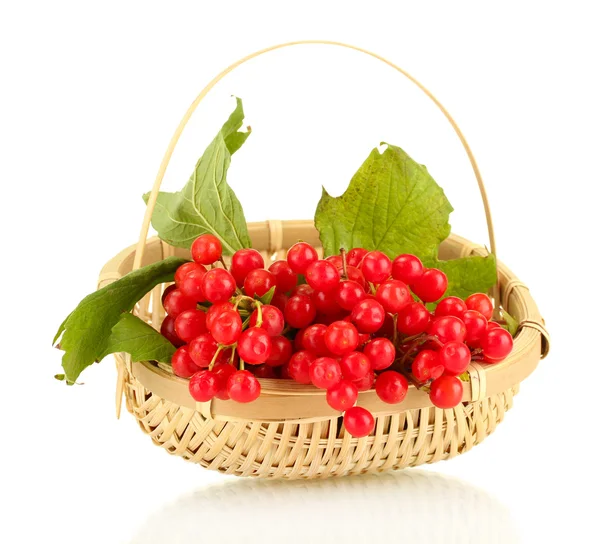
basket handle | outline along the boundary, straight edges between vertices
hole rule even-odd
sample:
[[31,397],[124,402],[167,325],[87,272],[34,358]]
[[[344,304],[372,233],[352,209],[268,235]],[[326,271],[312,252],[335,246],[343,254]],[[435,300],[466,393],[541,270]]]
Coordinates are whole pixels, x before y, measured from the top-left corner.
[[439,109],[444,115],[460,140],[467,154],[477,181],[485,212],[491,253],[496,255],[496,246],[490,208],[483,180],[474,156],[460,128],[445,108],[432,93],[410,74],[398,66],[381,56],[360,47],[339,42],[323,40],[302,40],[279,44],[262,49],[242,58],[225,69],[209,82],[192,103],[181,120],[170,142],[160,165],[147,205],[133,263],[133,271],[140,267],[142,260],[152,215],[155,206],[162,181],[173,152],[184,129],[200,102],[217,83],[230,72],[247,61],[266,53],[289,46],[310,44],[331,45],[348,48],[368,55],[383,62],[403,75],[418,87]]

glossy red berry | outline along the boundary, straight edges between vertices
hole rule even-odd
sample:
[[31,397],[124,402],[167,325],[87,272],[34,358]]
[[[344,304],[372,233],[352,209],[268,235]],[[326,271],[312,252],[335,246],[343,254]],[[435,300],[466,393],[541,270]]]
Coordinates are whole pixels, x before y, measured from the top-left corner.
[[[265,330],[270,336],[277,336],[281,334],[285,325],[283,313],[275,306],[265,304],[261,306],[262,320],[261,328]],[[250,317],[249,325],[252,327],[257,326],[259,310],[257,309],[253,311]]]
[[486,294],[480,293],[476,293],[469,296],[465,301],[466,306],[470,310],[475,310],[481,313],[488,320],[492,319],[493,313],[493,305],[491,300]]
[[328,292],[332,291],[338,286],[340,279],[340,274],[337,268],[330,262],[326,260],[317,260],[308,266],[305,273],[305,278],[307,282],[315,291]]
[[309,367],[309,373],[312,384],[321,389],[329,389],[338,383],[342,378],[342,373],[340,365],[335,359],[328,357],[321,357],[314,360]]
[[358,389],[356,385],[350,381],[345,379],[343,379],[327,390],[326,399],[328,404],[335,410],[343,412],[351,408],[355,404],[358,397]]
[[285,307],[284,313],[285,321],[292,327],[297,328],[301,328],[305,327],[313,322],[316,316],[316,307],[311,297],[304,295],[297,295],[290,297]]
[[318,260],[318,254],[314,247],[305,242],[298,242],[289,249],[287,255],[287,261],[293,271],[298,274],[304,274],[309,265]]
[[356,304],[351,313],[351,319],[361,333],[373,333],[379,330],[384,323],[386,314],[384,308],[377,300],[371,298],[367,298]]
[[202,280],[202,290],[207,300],[213,303],[225,302],[231,298],[236,289],[236,282],[232,275],[227,271],[221,268],[215,268],[207,271]]
[[185,296],[179,289],[175,289],[166,296],[164,300],[164,308],[168,315],[175,318],[183,311],[196,308],[197,304],[195,300]]
[[[198,268],[187,273],[180,282],[180,290],[185,296],[194,300],[194,301],[201,302],[205,301],[205,297],[202,286],[204,277],[207,271]],[[202,265],[198,265],[199,268]]]
[[291,342],[285,336],[276,336],[271,338],[271,352],[265,363],[270,366],[277,367],[286,364],[290,359],[292,355],[293,349]]
[[412,373],[419,382],[424,383],[430,380],[439,378],[444,372],[444,367],[441,363],[437,352],[433,350],[424,349],[417,354],[412,364]]
[[357,303],[364,299],[366,295],[364,288],[358,283],[352,280],[344,280],[339,283],[335,291],[335,299],[339,307],[347,311],[351,311],[355,307]]
[[378,396],[382,401],[391,404],[397,404],[403,401],[407,394],[408,390],[408,381],[405,376],[397,372],[389,370],[382,373],[376,378],[375,389]]
[[451,315],[462,319],[463,314],[467,311],[467,307],[465,303],[462,299],[453,296],[449,296],[441,300],[437,305],[435,311],[435,316],[439,317],[444,316]]
[[210,333],[204,333],[193,339],[189,345],[189,353],[195,364],[201,367],[208,367],[218,349],[218,345]]
[[269,270],[275,278],[276,284],[276,293],[286,293],[292,290],[297,284],[298,276],[291,268],[289,264],[286,260],[278,260],[270,265]]
[[272,305],[276,307],[282,312],[284,312],[285,308],[286,305],[290,297],[287,294],[275,292],[271,301],[271,305]]
[[359,268],[352,266],[346,266],[346,273],[348,280],[354,281],[360,285],[365,290],[367,283],[363,273]]
[[166,315],[161,325],[161,334],[168,340],[176,347],[182,346],[186,343],[180,339],[177,335],[175,329],[175,319],[169,315]]
[[198,402],[206,402],[211,400],[216,394],[218,390],[218,382],[217,378],[213,372],[208,370],[200,370],[191,377],[189,383],[189,391],[192,397]]
[[363,352],[370,359],[372,370],[382,370],[389,367],[394,362],[396,351],[392,342],[386,338],[377,338],[365,345]]
[[189,350],[187,345],[178,348],[173,355],[171,362],[174,373],[179,377],[188,378],[202,369],[194,363],[189,354]]
[[371,369],[371,363],[368,357],[363,353],[354,351],[344,355],[341,359],[340,364],[343,377],[351,381],[355,381],[363,379],[368,374]]
[[325,260],[329,262],[335,266],[340,271],[343,267],[343,261],[341,256],[339,255],[334,255],[327,257]]
[[488,327],[488,321],[481,313],[475,310],[468,310],[461,316],[466,328],[466,338],[465,340],[467,344],[474,347],[478,345],[481,338],[485,333]]
[[239,313],[232,309],[230,310],[223,310],[213,319],[211,330],[211,334],[217,343],[228,346],[234,344],[239,338],[242,332],[242,321]]
[[310,365],[316,358],[316,356],[305,350],[301,350],[293,354],[287,366],[287,372],[292,379],[302,384],[310,384],[311,380],[309,372]]
[[234,310],[234,304],[228,301],[220,303],[214,304],[208,309],[206,316],[206,325],[208,330],[210,331],[215,318],[223,311],[228,310]]
[[484,356],[495,362],[502,360],[508,356],[512,350],[513,344],[513,340],[511,334],[505,329],[498,327],[487,331],[482,337],[480,341],[480,345],[483,350]]
[[398,313],[397,320],[397,328],[399,332],[411,336],[420,334],[426,331],[431,319],[430,313],[422,303],[416,302],[411,302]]
[[314,290],[307,284],[303,283],[304,284],[300,284],[293,288],[290,294],[291,296],[300,295],[312,296],[314,294]]
[[434,380],[431,384],[429,396],[431,401],[436,407],[444,409],[450,409],[456,406],[462,401],[463,391],[463,386],[461,380],[454,376],[450,376],[444,375]]
[[376,292],[376,300],[384,307],[385,311],[393,314],[397,313],[410,304],[413,300],[408,287],[404,282],[397,280],[389,280],[380,284]]
[[209,234],[205,234],[200,236],[192,243],[191,252],[193,260],[198,263],[204,265],[209,265],[214,263],[220,259],[222,255],[222,244],[216,236]]
[[358,344],[358,332],[356,328],[353,324],[346,321],[336,321],[329,325],[325,334],[325,343],[329,351],[336,355],[342,355],[354,351]]
[[329,316],[335,315],[337,316],[342,310],[340,306],[338,305],[335,290],[327,292],[323,292],[319,291],[313,292],[311,297],[318,313]]
[[250,364],[260,364],[265,362],[269,357],[271,353],[272,345],[269,335],[263,328],[252,327],[242,332],[237,343],[237,352],[242,360]]
[[248,273],[244,281],[243,287],[246,295],[254,298],[263,296],[270,290],[276,286],[275,276],[269,271],[262,269],[255,269]]
[[257,365],[250,368],[254,376],[258,378],[265,379],[274,379],[277,377],[274,367],[270,366],[266,364]]
[[372,432],[375,426],[375,421],[373,415],[366,408],[355,406],[346,411],[344,415],[344,426],[348,433],[354,437],[359,438],[367,436]]
[[175,320],[175,331],[178,337],[185,342],[189,342],[194,338],[203,333],[207,333],[206,320],[206,315],[203,311],[195,309],[190,309],[179,314]]
[[249,248],[236,251],[232,256],[231,265],[229,270],[234,278],[238,287],[242,287],[245,279],[249,272],[256,269],[260,269],[264,268],[264,260],[261,254],[257,250]]
[[227,363],[222,363],[217,365],[213,369],[213,374],[215,375],[217,382],[217,392],[215,393],[215,397],[221,400],[230,400],[229,394],[227,388],[229,377],[236,372],[236,368],[232,365]]
[[422,275],[424,268],[420,259],[414,255],[410,254],[401,254],[396,257],[392,263],[392,277],[405,283],[406,284],[411,285]]
[[178,268],[174,275],[175,285],[180,289],[183,280],[190,272],[195,271],[199,271],[202,273],[206,273],[206,268],[202,265],[192,261],[185,263]]
[[227,392],[231,400],[241,403],[246,403],[254,401],[260,396],[261,388],[259,381],[253,374],[246,370],[238,370],[228,378],[227,387]]
[[305,349],[317,356],[321,356],[330,355],[325,343],[325,334],[327,330],[327,326],[323,324],[313,324],[304,329],[301,336],[301,349]]
[[390,277],[392,270],[392,264],[389,258],[383,253],[379,251],[371,251],[365,255],[362,261],[361,269],[367,281],[378,284],[384,281]]
[[467,370],[468,367],[471,360],[471,353],[466,344],[459,342],[452,341],[445,344],[438,352],[440,363],[444,366],[446,374],[458,376]]
[[354,248],[347,252],[346,262],[348,266],[358,267],[361,263],[364,257],[368,252],[368,250],[361,248]]
[[164,303],[165,299],[168,295],[170,293],[177,289],[177,286],[174,284],[170,284],[172,285],[167,286],[164,290],[161,297],[161,301],[164,307]]
[[372,369],[365,375],[365,377],[360,379],[353,382],[356,385],[359,392],[366,391],[372,389],[375,382],[375,375]]
[[440,270],[433,268],[429,269],[426,269],[420,277],[416,281],[411,284],[412,291],[424,302],[433,302],[441,298],[447,289],[448,281],[446,275]]
[[452,316],[444,316],[433,319],[428,328],[428,334],[437,336],[442,344],[444,344],[450,341],[464,342],[466,335],[466,328],[464,322],[459,318]]

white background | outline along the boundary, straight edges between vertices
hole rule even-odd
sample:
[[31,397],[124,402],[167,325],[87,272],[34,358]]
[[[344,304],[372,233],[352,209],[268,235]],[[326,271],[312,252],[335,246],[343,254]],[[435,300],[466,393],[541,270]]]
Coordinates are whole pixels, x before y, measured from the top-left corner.
[[[244,542],[370,542],[379,537],[408,542],[597,542],[598,433],[596,416],[599,372],[595,308],[598,295],[598,155],[599,135],[598,34],[593,2],[414,3],[404,2],[79,2],[3,1],[0,10],[0,210],[2,245],[2,322],[1,515],[0,540],[7,542],[113,543]],[[168,456],[139,431],[130,415],[114,419],[114,364],[109,359],[83,373],[84,386],[68,388],[51,377],[60,370],[60,354],[49,345],[63,317],[92,289],[103,263],[136,240],[144,209],[140,194],[149,190],[166,145],[183,112],[205,83],[225,66],[249,52],[279,42],[304,38],[343,40],[371,49],[402,65],[433,90],[453,114],[471,142],[488,186],[496,226],[499,255],[531,288],[553,335],[552,353],[523,385],[513,408],[495,434],[465,456],[416,471],[362,479],[351,478],[312,484],[258,483],[227,478]],[[245,65],[215,89],[185,132],[164,184],[174,190],[182,186],[201,152],[234,106],[230,94],[241,96],[254,133],[234,159],[229,178],[250,219],[311,217],[323,186],[338,195],[373,146],[382,140],[398,144],[427,166],[455,206],[453,230],[485,244],[486,240],[481,206],[466,157],[440,113],[411,85],[385,66],[356,52],[308,45],[272,54]]]

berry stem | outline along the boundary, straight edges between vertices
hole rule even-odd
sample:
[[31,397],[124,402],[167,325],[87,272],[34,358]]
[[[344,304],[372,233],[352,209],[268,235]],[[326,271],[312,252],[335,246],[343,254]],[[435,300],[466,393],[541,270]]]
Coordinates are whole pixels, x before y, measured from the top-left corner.
[[257,316],[256,327],[260,328],[262,326],[263,322],[262,303],[258,300],[254,302],[256,302]]
[[225,270],[228,270],[228,268],[222,256],[219,259],[219,261],[222,265]]
[[244,370],[245,369],[245,365],[244,361],[240,356],[239,368],[240,370]]
[[343,281],[348,279],[347,272],[347,260],[346,251],[344,248],[340,248],[340,253],[342,261],[342,277]]
[[397,322],[397,314],[393,314],[393,336],[392,341],[395,347],[397,346],[398,335]]
[[208,370],[211,371],[212,371],[213,368],[220,353],[223,349],[223,346],[219,345],[209,365]]
[[439,347],[443,347],[443,343],[435,336],[431,335],[422,334],[409,344],[404,352],[400,364],[403,369],[410,356],[413,352],[417,350],[420,346],[428,341],[432,341]]
[[234,347],[231,351],[231,355],[230,357],[229,364],[233,366],[234,365],[234,361],[236,350]]

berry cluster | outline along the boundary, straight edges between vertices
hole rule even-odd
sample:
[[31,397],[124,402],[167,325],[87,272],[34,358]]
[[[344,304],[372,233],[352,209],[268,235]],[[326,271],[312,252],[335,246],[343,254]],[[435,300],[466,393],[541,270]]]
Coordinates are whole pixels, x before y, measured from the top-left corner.
[[[182,265],[175,274],[175,284],[165,290],[162,302],[167,313],[160,332],[178,347],[172,359],[173,370],[178,376],[190,378],[189,389],[194,399],[201,402],[215,398],[249,403],[259,397],[261,388],[258,378],[284,378],[325,389],[327,402],[333,408],[344,413],[344,427],[355,437],[368,436],[376,423],[370,411],[356,405],[359,392],[374,388],[380,399],[389,404],[399,404],[407,395],[409,383],[427,391],[433,404],[441,408],[452,408],[462,401],[463,389],[461,377],[472,360],[495,363],[505,358],[512,349],[512,336],[496,322],[491,321],[493,307],[488,295],[477,293],[464,300],[451,296],[442,298],[447,288],[447,278],[441,270],[425,267],[415,255],[403,254],[391,261],[383,252],[354,248],[323,260],[309,243],[299,242],[289,249],[286,260],[274,261],[267,270],[260,252],[252,249],[241,249],[233,255],[229,271],[223,262],[221,245],[217,237],[207,234],[196,239],[192,246],[193,261]],[[439,300],[433,314],[425,305]],[[262,303],[260,298],[273,293],[269,304]]]

